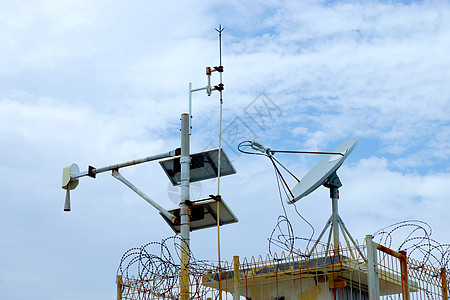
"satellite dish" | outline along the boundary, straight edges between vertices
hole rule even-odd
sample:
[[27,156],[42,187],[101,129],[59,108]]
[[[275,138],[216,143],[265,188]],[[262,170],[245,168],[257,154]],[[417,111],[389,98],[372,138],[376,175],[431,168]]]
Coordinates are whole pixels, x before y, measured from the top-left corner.
[[293,188],[292,193],[294,197],[293,199],[288,199],[288,203],[292,204],[311,193],[320,186],[327,182],[328,180],[336,171],[342,164],[355,147],[358,142],[358,138],[351,138],[337,147],[333,152],[342,153],[342,155],[335,154],[326,156],[312,169],[303,177],[297,185]]

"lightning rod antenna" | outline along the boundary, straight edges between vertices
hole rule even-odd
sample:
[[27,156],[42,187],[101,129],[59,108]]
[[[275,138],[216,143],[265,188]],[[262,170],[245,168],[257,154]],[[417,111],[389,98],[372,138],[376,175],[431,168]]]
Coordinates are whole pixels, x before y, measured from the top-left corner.
[[[220,77],[219,89],[220,97],[220,106],[219,129],[219,143],[218,148],[219,146],[218,157],[218,176],[217,195],[220,195],[220,188],[221,166],[221,155],[222,149],[221,151],[222,129],[222,117],[223,95],[223,88],[222,75],[223,71],[222,60],[222,33],[224,29],[219,23],[219,28],[214,29],[218,32],[219,38],[219,68],[218,66]],[[217,200],[217,230],[218,252],[219,286],[219,300],[222,300],[222,291],[220,274],[221,270],[221,263],[220,240],[220,204]]]

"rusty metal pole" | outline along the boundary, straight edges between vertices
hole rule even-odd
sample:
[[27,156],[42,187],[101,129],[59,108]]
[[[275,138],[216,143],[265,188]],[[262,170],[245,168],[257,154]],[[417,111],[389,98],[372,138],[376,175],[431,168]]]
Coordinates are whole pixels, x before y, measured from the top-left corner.
[[408,279],[407,260],[407,255],[406,251],[399,251],[399,252],[401,255],[400,259],[401,269],[402,290],[402,299],[405,300],[409,300],[409,292]]
[[240,273],[239,266],[239,256],[233,256],[234,268],[234,300],[239,300],[240,296],[239,289]]
[[445,268],[441,268],[440,270],[441,274],[442,286],[442,290],[443,300],[448,300],[448,291],[447,286],[448,288],[447,277],[446,270]]
[[181,300],[189,300],[189,279],[190,257],[190,220],[188,204],[190,200],[190,148],[189,125],[189,114],[185,113],[181,115],[181,156],[180,160],[181,166],[181,193],[180,206],[181,228],[181,251],[180,274],[180,292]]
[[117,277],[117,300],[122,300],[122,295],[123,291],[122,286],[123,284],[122,277],[123,276],[119,275]]

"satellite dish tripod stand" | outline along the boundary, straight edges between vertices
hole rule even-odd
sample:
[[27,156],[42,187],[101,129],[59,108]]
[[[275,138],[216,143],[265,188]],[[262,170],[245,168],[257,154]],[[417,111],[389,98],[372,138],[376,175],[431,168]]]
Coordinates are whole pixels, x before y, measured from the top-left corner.
[[323,185],[330,189],[330,197],[332,201],[332,214],[328,220],[328,221],[309,253],[311,255],[327,230],[330,226],[330,229],[327,244],[326,252],[328,252],[331,240],[331,236],[333,235],[333,240],[334,248],[335,252],[339,252],[339,228],[341,228],[342,232],[350,251],[351,255],[354,256],[348,239],[350,240],[355,248],[361,256],[361,257],[365,259],[365,257],[352,237],[338,213],[338,209],[339,189],[342,185],[341,182],[335,171]]

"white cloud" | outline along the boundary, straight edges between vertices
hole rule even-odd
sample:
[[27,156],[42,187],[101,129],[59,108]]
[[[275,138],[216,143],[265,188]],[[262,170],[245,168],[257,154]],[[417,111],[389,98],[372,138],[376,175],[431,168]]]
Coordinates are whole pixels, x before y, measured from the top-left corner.
[[372,157],[359,161],[357,166],[346,168],[342,172],[345,176],[347,198],[351,199],[347,209],[351,209],[352,213],[364,215],[374,215],[381,220],[395,220],[423,218],[427,221],[444,222],[445,218],[445,196],[449,189],[443,183],[449,180],[449,174],[445,173],[428,174],[422,175],[411,173],[401,173],[390,170],[388,159]]
[[87,36],[90,30],[95,30],[96,22],[101,22],[99,7],[87,1],[60,2],[56,1],[41,1],[25,3],[11,2],[3,8],[0,17],[3,29],[0,38],[3,45],[0,60],[2,68],[2,74],[10,76],[33,70],[60,68],[66,62],[72,62],[81,57],[85,58],[91,56],[96,49]]

